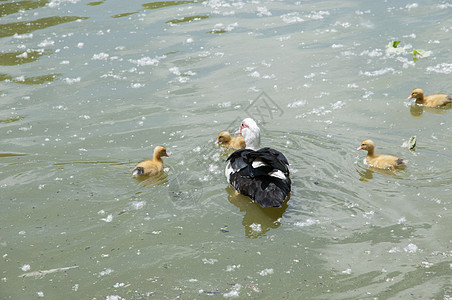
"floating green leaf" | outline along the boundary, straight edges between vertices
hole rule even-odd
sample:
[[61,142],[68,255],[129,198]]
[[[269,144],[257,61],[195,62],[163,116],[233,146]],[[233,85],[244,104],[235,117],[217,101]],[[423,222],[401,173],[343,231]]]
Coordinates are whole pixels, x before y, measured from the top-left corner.
[[391,44],[391,45],[393,48],[397,48],[400,43],[400,41],[393,41]]
[[8,66],[12,66],[17,65],[33,62],[37,60],[42,56],[45,55],[49,55],[53,53],[53,51],[51,50],[35,51],[37,50],[30,50],[25,52],[24,51],[18,52],[16,52],[0,53],[0,65]]
[[420,50],[413,50],[413,60],[416,61],[420,58],[426,57],[430,56],[431,52],[430,51]]
[[20,84],[33,85],[43,84],[45,83],[54,81],[57,78],[61,76],[61,74],[57,73],[39,76],[31,77],[17,77],[15,78],[10,75],[0,73],[0,81],[12,82]]
[[398,46],[400,43],[400,41],[391,41],[393,42],[389,42],[386,46],[386,48],[389,53],[398,54],[405,52],[403,48],[398,48]]
[[13,1],[9,2],[1,1],[4,2],[0,4],[0,17],[13,14],[19,12],[19,11],[23,11],[35,9],[42,7],[43,7],[50,1],[46,0],[40,0],[36,1],[28,0],[24,0],[22,1]]
[[173,19],[166,22],[167,23],[171,23],[175,24],[179,23],[190,22],[205,19],[209,18],[209,16],[203,15],[196,15],[198,16],[185,17],[181,19]]
[[196,1],[190,0],[183,0],[181,1],[161,1],[142,4],[143,7],[147,9],[157,9],[172,6],[187,4],[193,3]]
[[27,154],[11,153],[0,153],[0,157],[9,157],[22,156],[26,156]]
[[103,4],[106,0],[101,0],[103,1],[91,2],[86,5],[92,6],[95,6]]
[[409,150],[414,150],[416,146],[416,136],[412,136],[409,140],[408,142],[408,146]]
[[[386,46],[386,51],[390,54],[406,54],[405,50],[405,46],[400,48],[398,47],[401,41],[390,41]],[[419,50],[414,49],[412,53],[412,55],[413,61],[417,61],[420,57],[421,58],[427,57],[431,55],[431,51]]]
[[21,34],[30,33],[34,31],[47,28],[61,24],[72,22],[79,20],[84,20],[88,19],[87,17],[69,16],[54,16],[52,17],[47,17],[32,21],[25,21],[8,23],[0,24],[0,38],[12,36],[16,34],[20,35]]
[[120,18],[129,16],[138,13],[136,12],[128,12],[130,13],[126,13],[118,14],[111,17],[113,18]]
[[206,33],[216,34],[227,33],[228,31],[224,29],[214,29],[208,32]]
[[23,116],[13,116],[15,117],[10,117],[6,119],[2,120],[3,119],[0,119],[0,123],[9,123],[19,121],[23,119],[25,117]]

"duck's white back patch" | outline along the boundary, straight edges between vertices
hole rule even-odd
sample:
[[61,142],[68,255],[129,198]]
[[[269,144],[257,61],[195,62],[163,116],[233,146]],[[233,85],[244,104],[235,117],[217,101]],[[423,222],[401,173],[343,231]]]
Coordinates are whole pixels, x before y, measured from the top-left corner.
[[229,161],[225,169],[225,175],[227,179],[228,182],[230,182],[230,176],[234,171],[234,169],[232,167],[230,162]]
[[263,162],[258,160],[256,160],[252,162],[252,166],[253,168],[257,168],[265,166],[266,166],[268,165]]
[[274,171],[268,174],[270,175],[270,176],[278,178],[283,180],[287,179],[287,178],[282,171],[278,170],[277,170],[275,171]]

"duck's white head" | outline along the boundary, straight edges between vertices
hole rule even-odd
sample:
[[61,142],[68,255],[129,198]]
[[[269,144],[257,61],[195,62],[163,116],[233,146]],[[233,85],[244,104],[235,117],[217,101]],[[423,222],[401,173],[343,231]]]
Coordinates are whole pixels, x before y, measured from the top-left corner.
[[242,121],[239,131],[240,134],[244,137],[247,149],[258,150],[260,146],[260,130],[256,123],[253,119],[249,118],[247,118]]

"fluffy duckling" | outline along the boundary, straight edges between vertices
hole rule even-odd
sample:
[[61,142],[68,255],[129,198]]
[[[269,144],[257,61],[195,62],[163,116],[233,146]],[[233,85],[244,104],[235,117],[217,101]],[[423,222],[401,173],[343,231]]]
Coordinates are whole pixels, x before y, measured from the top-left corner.
[[241,136],[231,136],[231,134],[227,131],[223,131],[218,134],[217,142],[223,145],[228,148],[236,150],[243,149],[247,148],[246,147],[245,139]]
[[132,175],[135,177],[140,176],[155,175],[159,173],[163,170],[163,162],[161,158],[162,156],[168,157],[168,155],[166,151],[166,148],[162,146],[156,146],[154,150],[153,159],[150,159],[144,160],[138,163],[135,167],[132,172]]
[[365,139],[367,140],[362,141],[361,145],[356,150],[364,150],[368,151],[366,158],[367,163],[371,166],[378,168],[385,169],[389,169],[393,170],[397,167],[404,167],[405,163],[404,159],[391,155],[381,154],[374,154],[375,145],[373,141],[369,139]]
[[424,91],[419,88],[415,88],[411,93],[408,99],[416,99],[416,104],[421,104],[426,107],[443,107],[452,102],[452,96],[445,94],[433,94],[428,96],[424,96]]

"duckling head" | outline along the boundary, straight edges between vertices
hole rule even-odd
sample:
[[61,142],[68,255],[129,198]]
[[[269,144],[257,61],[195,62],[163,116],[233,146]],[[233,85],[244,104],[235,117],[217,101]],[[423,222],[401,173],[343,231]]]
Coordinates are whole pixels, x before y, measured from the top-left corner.
[[424,97],[424,92],[423,90],[419,88],[415,88],[411,93],[409,97],[407,98],[410,99],[414,99],[419,100],[417,99],[422,100]]
[[229,142],[231,140],[231,136],[229,132],[230,131],[223,131],[218,134],[217,143],[221,144],[225,144]]
[[375,145],[373,141],[369,139],[365,139],[367,140],[362,141],[360,147],[357,148],[357,150],[365,150],[369,152],[373,152]]
[[169,156],[166,151],[166,148],[164,146],[158,145],[160,146],[156,146],[154,150],[154,158],[169,157]]

